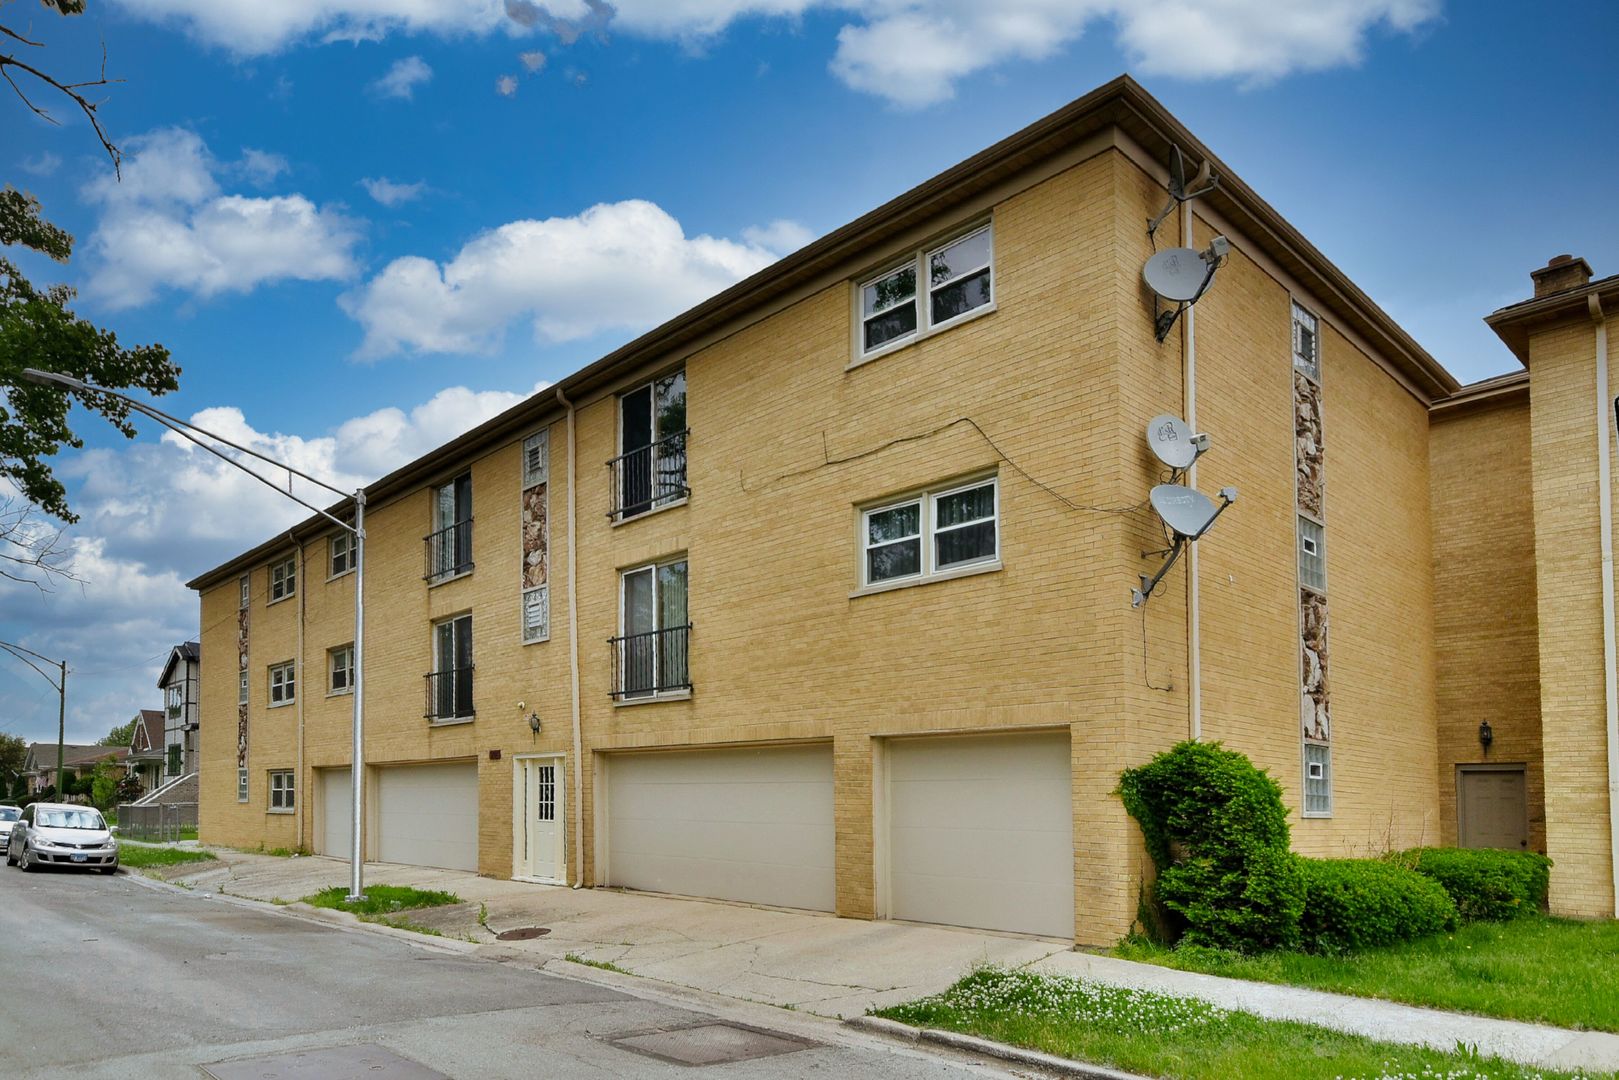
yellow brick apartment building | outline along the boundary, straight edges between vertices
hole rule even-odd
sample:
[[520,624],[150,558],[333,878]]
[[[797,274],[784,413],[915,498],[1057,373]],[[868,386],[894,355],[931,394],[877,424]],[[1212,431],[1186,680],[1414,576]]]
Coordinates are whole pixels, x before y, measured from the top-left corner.
[[[1557,859],[1553,902],[1570,913],[1613,914],[1601,602],[1592,595],[1597,449],[1593,325],[1579,282],[1498,317],[1497,328],[1535,375],[1466,389],[1137,84],[1122,77],[843,227],[366,488],[365,856],[545,883],[613,887],[1108,942],[1131,929],[1146,857],[1114,790],[1120,771],[1187,737],[1217,740],[1252,755],[1287,791],[1299,851],[1340,855],[1459,840],[1543,848]],[[205,842],[349,852],[354,547],[318,516],[201,576],[201,831]],[[1140,608],[1129,593],[1162,562],[1165,534],[1146,497],[1168,475],[1144,437],[1150,418],[1183,414],[1212,444],[1186,481],[1241,496]],[[1207,294],[1159,342],[1154,326],[1165,305],[1143,282],[1142,264],[1165,245],[1204,249],[1219,234],[1231,245]],[[1147,229],[1164,205],[1172,146],[1219,183]]]

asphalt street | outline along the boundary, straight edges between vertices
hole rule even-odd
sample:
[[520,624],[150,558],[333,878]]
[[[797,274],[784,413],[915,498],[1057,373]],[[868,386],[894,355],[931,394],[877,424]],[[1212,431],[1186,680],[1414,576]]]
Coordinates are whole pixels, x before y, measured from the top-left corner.
[[[0,868],[0,968],[7,986],[0,1008],[0,1075],[9,1078],[282,1077],[306,1080],[549,1077],[873,1078],[963,1080],[968,1077],[1016,1075],[978,1063],[945,1059],[831,1024],[759,1006],[709,1011],[556,975],[368,933],[332,927],[214,897],[83,872]],[[725,1058],[713,1064],[681,1064],[676,1058]]]

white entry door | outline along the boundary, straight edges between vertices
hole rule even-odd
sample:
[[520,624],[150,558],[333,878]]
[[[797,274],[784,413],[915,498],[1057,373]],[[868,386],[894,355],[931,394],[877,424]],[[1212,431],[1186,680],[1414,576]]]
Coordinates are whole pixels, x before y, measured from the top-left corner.
[[345,767],[319,770],[320,811],[319,854],[346,859],[351,858],[352,801],[351,768]]
[[562,881],[565,876],[563,844],[563,758],[523,759],[522,833],[527,864],[526,876],[546,881]]
[[602,867],[606,885],[813,910],[832,910],[835,903],[835,868],[833,762],[830,745],[816,745],[606,755],[605,857]]
[[886,747],[888,812],[887,907],[892,918],[1072,938],[1075,923],[1072,773],[1068,732],[1053,733],[892,740]]

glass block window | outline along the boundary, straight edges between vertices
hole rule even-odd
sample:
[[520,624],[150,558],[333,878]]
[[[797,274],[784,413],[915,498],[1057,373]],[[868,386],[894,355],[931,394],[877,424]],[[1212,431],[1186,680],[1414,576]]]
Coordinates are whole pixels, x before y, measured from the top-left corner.
[[249,696],[249,672],[245,669],[239,670],[239,704],[244,705],[248,704]]
[[237,782],[237,801],[245,804],[248,800],[248,771],[244,768],[238,769]]
[[1323,526],[1310,518],[1300,515],[1297,520],[1299,580],[1301,585],[1321,593],[1326,592],[1326,569]]
[[1331,745],[1307,742],[1304,746],[1304,815],[1309,816],[1331,816],[1333,808],[1332,797]]
[[1320,382],[1319,355],[1319,324],[1316,316],[1295,303],[1292,308],[1293,359],[1295,368],[1315,382]]
[[539,586],[522,591],[522,639],[526,643],[543,641],[549,639],[549,603],[548,586]]
[[250,575],[242,575],[239,580],[239,609],[245,609],[249,606],[250,584]]

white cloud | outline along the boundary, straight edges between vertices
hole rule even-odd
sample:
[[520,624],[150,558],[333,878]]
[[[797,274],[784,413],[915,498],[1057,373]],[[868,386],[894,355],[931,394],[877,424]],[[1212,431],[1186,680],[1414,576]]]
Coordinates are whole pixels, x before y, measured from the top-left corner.
[[254,185],[262,187],[271,184],[282,174],[290,170],[289,164],[284,156],[274,153],[245,147],[238,168],[245,178]]
[[[159,657],[174,643],[197,636],[198,600],[183,584],[202,571],[269,538],[308,516],[303,508],[190,443],[172,436],[75,454],[57,466],[83,519],[68,531],[67,542],[83,584],[63,583],[47,597],[22,584],[0,580],[0,637],[70,661],[69,737],[90,741],[143,707],[159,705],[155,685]],[[369,482],[516,404],[545,384],[526,392],[480,391],[453,386],[410,408],[385,407],[352,418],[323,433],[291,433],[256,429],[238,407],[214,407],[191,414],[191,421],[251,448],[283,460],[346,489]],[[0,698],[8,705],[0,725],[31,738],[55,737],[56,696],[34,675],[0,666]],[[300,483],[294,491],[320,506],[334,500]]]
[[34,157],[25,158],[21,164],[22,169],[29,174],[41,177],[48,177],[55,174],[62,164],[62,159],[59,155],[46,151]]
[[390,32],[432,32],[441,34],[546,33],[566,45],[582,34],[608,29],[651,39],[690,43],[717,36],[741,19],[797,19],[816,10],[845,18],[829,67],[840,81],[903,107],[920,107],[951,97],[960,79],[1012,62],[1045,60],[1075,41],[1092,22],[1112,23],[1122,52],[1144,73],[1191,78],[1234,78],[1253,83],[1359,61],[1370,33],[1380,29],[1409,34],[1437,17],[1442,0],[1096,0],[722,0],[619,0],[611,7],[596,0],[282,0],[116,0],[125,7],[153,18],[179,19],[203,37],[241,53],[268,53],[304,39],[374,37]]
[[515,95],[517,88],[517,80],[513,75],[506,74],[498,77],[495,82],[496,93],[504,97],[511,97]]
[[529,73],[537,73],[543,69],[547,60],[546,54],[541,50],[519,52],[518,57],[522,64]]
[[285,166],[274,156],[251,150],[237,166],[220,166],[197,134],[179,129],[164,129],[128,140],[122,183],[103,175],[84,188],[86,199],[102,207],[102,217],[88,243],[94,266],[86,290],[111,307],[129,307],[149,302],[164,287],[183,290],[204,298],[228,292],[249,292],[258,285],[283,280],[341,280],[355,273],[352,251],[359,238],[354,224],[335,211],[320,208],[300,194],[254,197],[222,193],[217,176],[234,170],[260,173]]
[[401,183],[380,177],[362,179],[359,183],[363,186],[372,199],[384,206],[392,208],[414,200],[421,196],[426,188],[425,182]]
[[817,234],[799,222],[783,219],[778,219],[763,227],[757,226],[744,228],[742,238],[750,244],[779,255],[789,254],[808,244]]
[[371,84],[372,90],[384,98],[411,99],[417,86],[424,84],[432,78],[432,68],[419,56],[409,56],[396,61],[383,76]]
[[634,200],[593,206],[577,216],[515,221],[474,238],[444,265],[419,256],[398,257],[367,283],[340,299],[345,310],[363,326],[366,336],[359,355],[376,358],[405,350],[424,352],[479,352],[496,346],[509,322],[527,318],[537,341],[566,341],[609,330],[640,330],[666,319],[771,263],[777,254],[757,244],[707,236],[687,237],[678,221],[652,202]]

